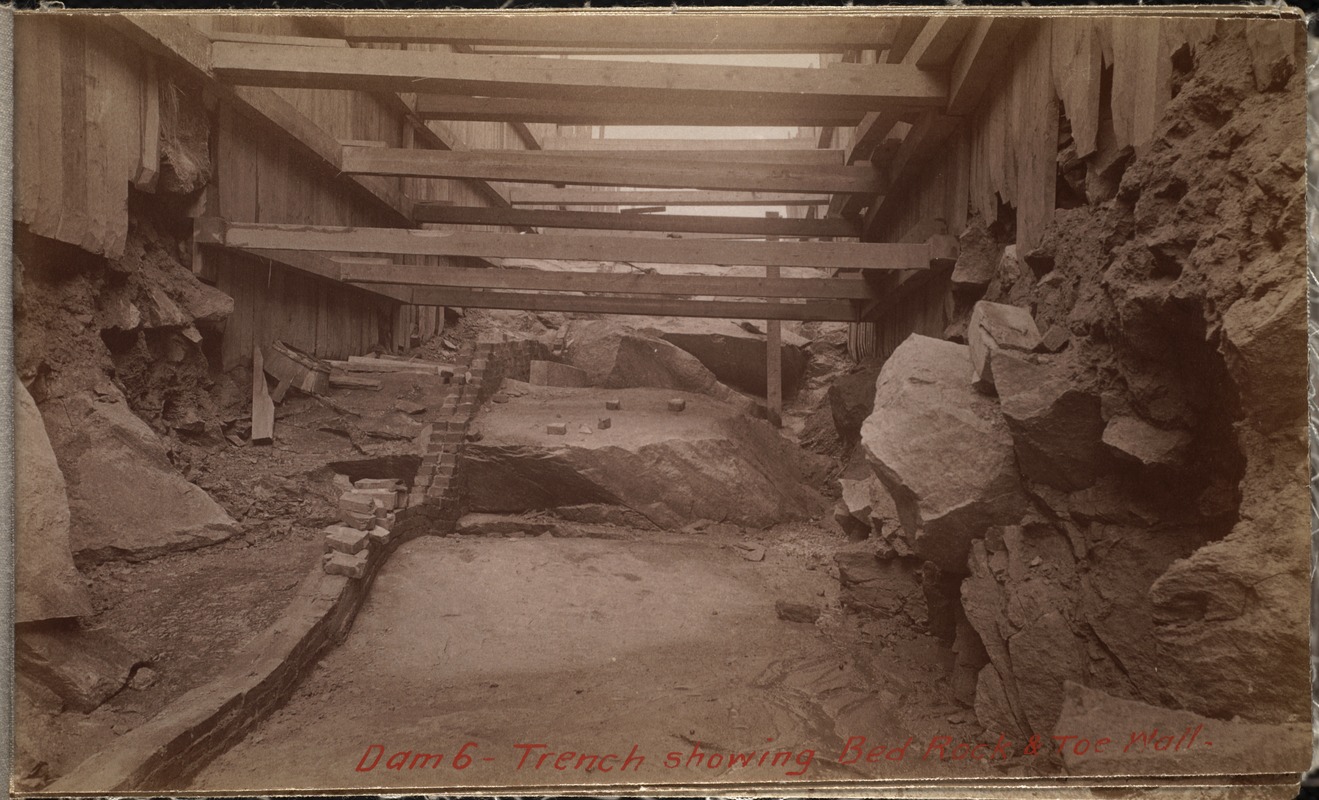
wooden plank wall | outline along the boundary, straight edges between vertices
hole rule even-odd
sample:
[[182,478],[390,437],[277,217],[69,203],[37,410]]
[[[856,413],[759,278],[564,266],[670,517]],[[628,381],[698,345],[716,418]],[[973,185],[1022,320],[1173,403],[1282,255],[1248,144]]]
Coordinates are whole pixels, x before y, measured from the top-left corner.
[[37,235],[69,243],[96,254],[113,258],[122,255],[128,226],[128,186],[137,173],[142,152],[141,114],[147,57],[112,31],[64,15],[18,14],[14,23],[14,86],[15,220]]
[[[1040,21],[1024,30],[1011,50],[1015,56],[993,88],[945,148],[951,157],[928,165],[904,187],[906,195],[895,214],[883,222],[880,241],[919,242],[932,232],[961,233],[971,211],[990,221],[998,217],[1000,201],[1015,208],[1018,248],[1024,253],[1036,248],[1054,212],[1059,111],[1067,115],[1081,157],[1103,148],[1137,147],[1150,141],[1171,97],[1172,55],[1183,46],[1197,47],[1213,36],[1218,23],[1213,19],[1081,17]],[[911,332],[939,337],[950,320],[947,283],[931,282],[876,323],[873,337],[857,332],[851,337],[858,342],[876,340],[876,357],[883,359]],[[1102,70],[1111,69],[1112,83],[1108,110],[1099,108]],[[1101,131],[1100,120],[1111,117],[1112,125]],[[1279,25],[1269,20],[1250,25]]]

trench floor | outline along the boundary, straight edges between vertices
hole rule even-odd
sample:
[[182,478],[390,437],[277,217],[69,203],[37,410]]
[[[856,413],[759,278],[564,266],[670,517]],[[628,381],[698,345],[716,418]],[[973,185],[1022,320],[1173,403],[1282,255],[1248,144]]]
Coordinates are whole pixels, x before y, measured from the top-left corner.
[[[764,561],[748,561],[730,538],[620,531],[611,538],[422,538],[403,545],[385,564],[350,634],[307,675],[292,700],[204,770],[188,789],[212,794],[286,787],[304,790],[559,786],[620,784],[689,785],[713,782],[825,781],[949,774],[950,765],[918,760],[914,751],[938,734],[974,736],[972,715],[952,704],[944,667],[947,654],[932,637],[865,624],[836,607],[837,582],[824,565],[788,548],[769,546]],[[903,764],[839,764],[847,739],[865,735],[868,748],[916,740]],[[779,620],[776,600],[817,603],[827,609],[817,624]],[[749,754],[748,762],[729,766],[729,753]]]

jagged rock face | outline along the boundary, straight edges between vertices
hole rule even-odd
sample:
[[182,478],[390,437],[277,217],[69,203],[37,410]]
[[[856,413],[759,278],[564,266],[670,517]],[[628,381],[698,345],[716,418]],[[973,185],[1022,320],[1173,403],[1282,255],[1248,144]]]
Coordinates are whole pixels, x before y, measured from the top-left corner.
[[[1309,553],[1304,429],[1305,383],[1303,108],[1295,78],[1266,82],[1287,94],[1256,94],[1250,52],[1239,24],[1222,24],[1213,42],[1196,48],[1193,67],[1151,142],[1131,153],[1100,155],[1109,203],[1057,210],[1042,250],[1053,254],[1054,270],[1043,277],[1004,257],[986,291],[984,300],[1031,309],[1038,330],[1068,332],[1037,348],[1053,356],[993,355],[989,361],[1028,496],[1064,546],[1040,562],[1062,570],[1073,559],[1076,579],[1038,586],[995,569],[992,536],[977,545],[963,593],[965,610],[992,659],[977,677],[976,711],[983,724],[999,731],[1072,733],[1055,720],[1069,679],[1133,700],[1185,708],[1207,716],[1277,721],[1308,713],[1306,590]],[[1095,437],[1094,398],[1100,398],[1101,436]],[[1029,608],[1055,609],[1035,616],[1023,614]]]
[[[138,560],[224,541],[241,530],[232,518],[201,489],[185,480],[170,464],[165,447],[153,431],[129,409],[116,390],[98,397],[90,392],[61,400],[57,412],[45,415],[46,426],[67,483],[71,521],[70,538],[75,562],[92,564],[112,560]],[[163,504],[170,513],[160,513]]]
[[1033,363],[1014,353],[999,350],[992,357],[1001,409],[1011,432],[1019,466],[1023,476],[1033,481],[1064,490],[1084,489],[1094,483],[1103,464],[1101,441],[1104,431],[1100,398],[1082,389],[1048,366]]
[[964,573],[972,539],[981,537],[989,526],[1017,523],[1025,508],[1011,437],[995,401],[974,391],[967,379],[968,347],[914,335],[897,348],[882,368],[877,384],[874,411],[861,428],[861,442],[869,460],[896,503],[899,516],[918,554],[953,573]]
[[15,472],[15,622],[22,623],[58,618],[79,617],[93,613],[91,603],[73,561],[69,538],[70,515],[64,480],[37,407],[21,381],[15,381],[15,449],[22,457],[22,467]]
[[962,602],[966,617],[984,645],[993,672],[980,678],[992,685],[980,723],[991,731],[1012,734],[1053,730],[1062,704],[1064,681],[1081,679],[1085,674],[1087,661],[1083,644],[1073,627],[1079,578],[1069,543],[1045,524],[991,529],[987,537],[974,543],[969,561],[971,575],[961,584]]

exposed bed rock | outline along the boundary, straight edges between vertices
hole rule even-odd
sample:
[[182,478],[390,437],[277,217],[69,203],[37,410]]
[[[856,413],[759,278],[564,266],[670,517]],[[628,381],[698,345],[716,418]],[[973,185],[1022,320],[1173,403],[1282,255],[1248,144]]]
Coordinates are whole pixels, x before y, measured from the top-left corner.
[[54,625],[20,626],[15,633],[15,670],[21,681],[27,681],[55,695],[70,709],[89,714],[126,685],[139,658],[112,636],[101,630],[82,628],[75,623]]
[[[612,427],[587,434],[577,433],[577,424],[598,415],[599,394],[589,390],[554,389],[537,391],[493,408],[481,418],[484,438],[465,447],[462,469],[472,511],[509,513],[597,504],[623,506],[664,529],[676,530],[702,518],[762,529],[781,521],[814,517],[823,512],[823,499],[807,485],[801,466],[817,457],[802,452],[763,422],[750,419],[737,409],[698,395],[686,395],[687,410],[679,416],[666,411],[671,390],[621,390],[622,409],[611,412]],[[546,424],[567,424],[566,436],[545,435]]]

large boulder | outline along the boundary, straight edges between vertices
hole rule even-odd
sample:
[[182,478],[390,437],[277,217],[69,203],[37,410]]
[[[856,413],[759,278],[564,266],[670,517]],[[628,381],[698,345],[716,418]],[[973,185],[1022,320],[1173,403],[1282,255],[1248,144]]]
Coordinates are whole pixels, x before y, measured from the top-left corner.
[[1096,481],[1103,454],[1101,440],[1104,430],[1099,397],[1076,386],[1052,368],[1032,363],[1023,356],[1000,350],[992,356],[994,374],[1002,411],[1012,435],[1020,471],[1026,478],[1067,491],[1087,488]]
[[718,378],[693,355],[666,341],[631,329],[611,320],[572,321],[568,336],[572,342],[565,356],[571,365],[586,372],[591,385],[613,388],[654,387],[710,394],[718,384]]
[[46,415],[46,426],[67,483],[71,521],[70,537],[75,563],[98,563],[110,560],[142,560],[170,552],[213,544],[226,540],[241,530],[234,520],[200,488],[184,479],[170,464],[165,446],[152,430],[131,411],[118,393],[111,391],[99,396],[85,393],[60,400],[59,412]]
[[[787,441],[766,423],[750,418],[736,408],[699,395],[644,389],[619,390],[622,409],[605,412],[598,391],[557,389],[552,393],[534,391],[493,408],[481,417],[483,439],[465,446],[461,470],[471,511],[509,513],[599,504],[627,507],[660,528],[675,530],[700,520],[720,521],[763,529],[782,521],[815,517],[824,511],[824,499],[809,487],[804,472],[814,458]],[[669,411],[667,401],[677,395],[687,402],[681,414]],[[566,423],[567,435],[548,434],[547,427]],[[608,428],[597,427],[600,416],[612,420]]]
[[913,334],[889,357],[878,379],[874,411],[861,428],[861,442],[872,465],[896,503],[898,514],[919,555],[952,572],[964,574],[971,541],[984,535],[987,527],[1019,522],[1026,505],[1017,471],[1011,435],[996,402],[974,391],[966,379],[968,347]]
[[971,379],[974,386],[981,391],[991,395],[995,391],[994,366],[991,355],[1000,350],[1031,352],[1040,344],[1041,337],[1031,313],[1027,309],[999,303],[980,301],[974,307],[968,327],[967,336],[971,366]]
[[[765,397],[767,384],[766,338],[764,334],[754,333],[729,320],[685,320],[680,322],[666,322],[655,334],[694,356],[722,382],[734,388],[759,397]],[[781,339],[782,392],[785,398],[794,396],[803,383],[809,356],[807,348],[809,341],[784,329]]]
[[15,471],[15,523],[16,531],[15,584],[15,622],[22,623],[55,618],[79,617],[93,613],[90,600],[73,561],[69,538],[70,515],[64,480],[36,404],[21,381],[15,380],[15,450],[19,467]]

